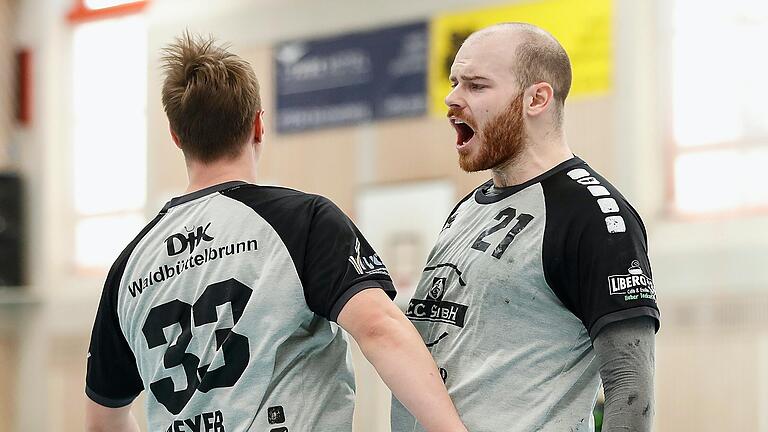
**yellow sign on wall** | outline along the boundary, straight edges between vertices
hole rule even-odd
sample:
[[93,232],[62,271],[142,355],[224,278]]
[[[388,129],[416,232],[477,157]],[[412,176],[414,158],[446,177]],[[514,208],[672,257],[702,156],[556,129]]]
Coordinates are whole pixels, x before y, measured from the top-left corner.
[[544,0],[536,2],[439,15],[430,22],[429,104],[431,114],[443,116],[447,109],[443,100],[450,90],[449,75],[451,64],[461,44],[467,36],[478,29],[502,22],[528,22],[549,31],[563,46],[571,59],[573,79],[569,98],[587,95],[604,94],[610,90],[612,83],[612,0]]

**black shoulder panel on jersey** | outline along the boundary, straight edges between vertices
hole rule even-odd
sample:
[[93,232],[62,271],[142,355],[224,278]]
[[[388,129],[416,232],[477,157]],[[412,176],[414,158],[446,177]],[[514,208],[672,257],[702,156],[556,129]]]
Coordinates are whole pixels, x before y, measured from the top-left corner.
[[583,162],[557,173],[542,181],[546,208],[546,224],[542,252],[545,279],[562,303],[581,320],[593,339],[602,328],[609,323],[639,316],[650,316],[655,319],[658,330],[659,316],[648,253],[646,231],[639,215],[623,196],[608,181]]
[[134,354],[123,334],[117,314],[117,306],[121,280],[128,260],[136,246],[145,236],[165,215],[165,209],[149,222],[121,253],[108,272],[94,324],[92,332],[87,363],[86,395],[95,402],[104,406],[114,408],[125,406],[131,403],[144,387],[139,373]]
[[303,287],[306,301],[312,311],[334,322],[344,305],[354,294],[364,289],[378,287],[384,289],[392,299],[395,294],[394,287],[383,263],[350,219],[327,198],[280,187],[269,187],[250,185],[242,185],[220,192],[226,196],[239,201],[250,207],[270,224],[278,234],[290,253]]

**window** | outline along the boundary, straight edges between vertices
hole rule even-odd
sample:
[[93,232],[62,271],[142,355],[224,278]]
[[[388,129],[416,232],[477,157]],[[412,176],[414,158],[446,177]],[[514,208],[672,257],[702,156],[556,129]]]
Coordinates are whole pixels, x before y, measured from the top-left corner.
[[[147,28],[144,15],[135,13],[117,17],[103,12],[115,7],[116,1],[100,0],[78,5],[77,14],[90,20],[75,25],[72,38],[72,101],[71,105],[72,135],[73,200],[75,213],[75,266],[79,269],[102,269],[108,267],[144,224],[144,209],[146,201],[146,122]],[[90,3],[102,3],[98,20],[88,13]]]
[[674,149],[673,178],[674,207],[676,211],[685,214],[707,214],[768,208],[768,93],[768,57],[762,54],[764,41],[768,40],[768,3],[763,0],[736,0],[709,2],[694,0],[675,0],[673,14],[672,63],[673,108],[672,117]]

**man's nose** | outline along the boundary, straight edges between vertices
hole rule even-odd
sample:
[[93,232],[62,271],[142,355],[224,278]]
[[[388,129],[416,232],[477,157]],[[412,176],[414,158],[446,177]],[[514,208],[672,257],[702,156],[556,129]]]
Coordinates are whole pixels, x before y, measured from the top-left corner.
[[460,96],[459,85],[453,87],[446,97],[444,101],[447,106],[452,109],[459,109],[463,108],[463,100]]

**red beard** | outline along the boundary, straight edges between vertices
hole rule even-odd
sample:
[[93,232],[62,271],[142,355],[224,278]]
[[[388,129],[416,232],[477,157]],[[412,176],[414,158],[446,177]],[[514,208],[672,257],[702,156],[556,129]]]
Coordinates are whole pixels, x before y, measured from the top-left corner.
[[[525,144],[525,135],[523,113],[523,96],[522,91],[512,102],[506,111],[491,119],[477,132],[482,142],[480,148],[475,152],[459,153],[459,165],[465,172],[474,172],[486,170],[510,164],[517,160],[523,151]],[[457,115],[457,113],[449,112],[449,115]],[[469,124],[474,126],[474,122],[470,120]]]

